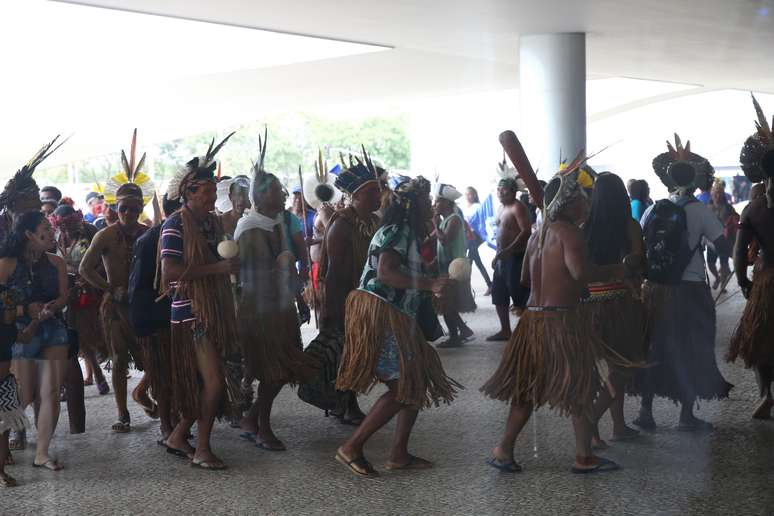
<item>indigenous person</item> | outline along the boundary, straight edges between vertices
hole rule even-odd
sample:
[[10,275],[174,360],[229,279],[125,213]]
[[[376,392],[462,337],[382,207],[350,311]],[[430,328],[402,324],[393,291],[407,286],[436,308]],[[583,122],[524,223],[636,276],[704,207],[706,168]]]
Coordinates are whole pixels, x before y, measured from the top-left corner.
[[[302,285],[308,281],[309,277],[309,256],[306,251],[307,241],[304,235],[304,229],[302,219],[296,216],[292,210],[284,209],[282,215],[283,233],[287,249],[294,255],[297,266],[298,273],[297,282],[294,278],[294,286],[297,290],[296,297],[296,303],[301,324],[308,323],[311,319],[311,310],[304,298]],[[283,206],[287,199],[287,193],[283,188]]]
[[[716,324],[715,306],[706,278],[704,258],[701,248],[703,239],[711,243],[720,255],[728,252],[721,224],[709,208],[694,198],[693,194],[698,186],[709,188],[715,171],[706,159],[690,150],[689,142],[684,148],[677,134],[675,146],[668,145],[669,151],[658,155],[653,162],[653,169],[670,192],[669,200],[661,201],[647,210],[642,218],[648,262],[647,280],[643,287],[643,299],[646,308],[649,345],[648,362],[655,365],[643,370],[639,381],[642,400],[639,417],[633,423],[648,431],[655,428],[651,401],[656,394],[682,404],[678,429],[688,431],[712,429],[711,424],[696,417],[693,412],[694,401],[726,398],[732,386],[723,377],[717,367],[714,351]],[[687,248],[680,247],[670,254],[683,258],[670,263],[660,253],[661,243],[657,229],[668,219],[663,214],[685,218],[685,237]]]
[[[147,231],[137,239],[134,245],[130,267],[128,291],[127,295],[130,309],[130,317],[139,347],[143,352],[150,393],[157,404],[162,436],[161,444],[165,444],[165,440],[172,431],[179,418],[171,411],[171,394],[170,390],[171,364],[175,358],[170,342],[170,325],[171,303],[168,297],[160,295],[157,279],[157,259],[162,228],[160,223]],[[165,195],[162,203],[164,215],[168,218],[181,207],[179,200],[171,200]]]
[[[631,264],[629,277],[622,281],[604,275],[588,285],[589,295],[579,306],[582,318],[591,322],[592,329],[614,355],[609,362],[615,362],[619,356],[631,363],[644,364],[646,357],[644,333],[644,308],[641,301],[642,266],[645,260],[641,227],[630,215],[630,206],[624,184],[618,176],[608,172],[598,174],[594,184],[589,217],[584,226],[589,262],[599,268],[623,263],[624,259]],[[600,392],[595,404],[596,417],[601,416],[609,406],[613,425],[612,441],[620,441],[637,437],[639,433],[625,424],[623,409],[625,388],[632,378],[633,370],[613,366],[608,379],[613,388],[614,397],[605,389]],[[595,431],[594,444],[602,447],[606,446]]]
[[[578,474],[610,471],[619,468],[614,462],[594,455],[591,448],[593,408],[593,397],[603,384],[603,379],[597,370],[596,361],[604,356],[603,345],[592,332],[590,321],[582,317],[578,305],[584,288],[590,277],[584,235],[579,226],[587,219],[588,203],[584,190],[586,180],[579,170],[580,161],[576,160],[547,185],[545,197],[545,218],[540,233],[534,234],[528,243],[521,282],[532,286],[527,310],[510,339],[497,370],[481,389],[488,397],[511,403],[504,435],[486,463],[504,472],[515,473],[523,470],[513,457],[514,444],[535,409],[545,404],[571,416],[575,432],[576,459],[571,471]],[[622,273],[622,266],[615,266],[610,272],[618,270]]]
[[57,207],[62,199],[62,194],[60,190],[53,186],[45,186],[40,190],[41,210],[48,218]]
[[344,345],[345,307],[347,296],[358,287],[367,257],[368,247],[379,225],[375,212],[380,208],[381,196],[379,181],[364,164],[355,164],[343,170],[335,180],[335,187],[344,192],[352,199],[350,205],[334,213],[330,220],[321,251],[319,280],[321,287],[321,303],[320,332],[305,351],[322,365],[313,383],[299,387],[299,396],[306,401],[331,412],[342,424],[359,425],[365,416],[358,406],[356,394],[352,391],[340,392],[334,387]]
[[[449,276],[450,264],[455,260],[465,261],[466,247],[465,223],[455,203],[461,195],[453,186],[440,183],[436,185],[433,222],[434,232],[437,242],[437,261],[438,271],[441,276]],[[470,281],[468,277],[466,280],[458,279],[451,280],[448,294],[441,303],[439,311],[443,314],[450,336],[446,341],[440,343],[437,347],[444,348],[458,347],[473,336],[473,332],[465,323],[460,316],[460,312],[466,313],[474,311],[476,307],[470,287]]]
[[492,264],[494,271],[492,287],[492,302],[496,308],[500,324],[500,330],[486,339],[488,341],[507,341],[511,336],[510,309],[511,300],[518,311],[525,307],[529,294],[528,290],[519,282],[526,246],[531,233],[531,224],[526,206],[517,199],[518,187],[515,178],[505,178],[499,182],[497,190],[498,197],[502,205],[497,221],[497,252]]
[[[774,380],[774,324],[770,315],[774,309],[774,244],[774,135],[758,104],[754,100],[758,119],[758,131],[746,140],[740,158],[743,171],[752,182],[764,181],[764,194],[752,200],[743,212],[734,251],[734,264],[737,281],[747,301],[742,317],[731,339],[727,360],[733,361],[740,357],[747,368],[754,369],[761,399],[752,416],[757,419],[769,419],[774,402],[771,385]],[[757,262],[752,283],[748,277],[747,270],[749,264],[748,251],[753,241],[757,242],[761,257],[755,256]]]
[[[97,233],[82,260],[79,271],[84,280],[93,287],[104,292],[100,310],[101,324],[111,353],[112,365],[111,373],[118,414],[117,421],[111,426],[114,432],[125,433],[131,430],[131,421],[127,406],[127,369],[132,359],[137,370],[144,370],[143,353],[139,347],[131,324],[128,300],[128,289],[130,266],[134,243],[149,227],[139,222],[145,205],[155,193],[152,181],[141,171],[145,162],[145,153],[138,161],[135,154],[137,133],[134,129],[129,159],[122,150],[122,173],[110,178],[105,187],[107,204],[116,206],[117,221]],[[150,417],[157,417],[157,408],[147,394],[148,382],[145,374],[132,393],[132,397]],[[107,278],[107,282],[96,269],[101,259]]]
[[[33,176],[36,167],[61,146],[65,142],[58,142],[59,135],[50,142],[45,145],[8,181],[0,195],[0,242],[4,242],[11,231],[14,220],[26,213],[41,211],[41,206],[39,190]],[[23,450],[26,446],[26,431],[22,428],[13,431],[9,443],[10,450]],[[18,381],[22,382],[23,371],[17,371]],[[34,391],[35,386],[34,382],[29,388]]]
[[316,362],[303,353],[300,331],[294,304],[295,257],[287,249],[283,231],[284,195],[278,178],[262,169],[266,148],[262,148],[260,160],[255,164],[251,198],[253,207],[249,215],[239,221],[235,236],[239,249],[241,292],[238,305],[238,320],[239,336],[246,364],[246,376],[259,380],[257,398],[241,423],[242,437],[254,443],[259,448],[271,451],[285,451],[285,444],[274,434],[271,424],[271,411],[275,399],[284,385],[308,382],[315,373]]
[[83,221],[83,217],[80,211],[75,211],[72,207],[64,205],[57,208],[49,219],[55,231],[56,248],[57,254],[65,260],[69,277],[73,285],[70,290],[67,313],[68,325],[77,332],[81,355],[85,360],[87,371],[85,385],[93,385],[95,376],[98,390],[101,395],[109,393],[109,388],[96,355],[107,356],[103,333],[99,324],[99,302],[100,292],[86,282],[78,272],[81,261],[97,232],[95,227]]
[[251,206],[249,198],[249,190],[250,182],[248,176],[240,175],[231,180],[228,180],[228,195],[229,203],[231,207],[219,217],[225,234],[230,238],[234,238],[233,237],[238,221]]
[[13,350],[14,366],[20,379],[22,410],[34,402],[36,390],[40,404],[36,425],[37,430],[36,449],[33,465],[55,471],[62,469],[62,465],[49,455],[49,445],[58,421],[60,409],[59,393],[68,364],[68,333],[61,315],[62,309],[66,306],[68,293],[66,266],[61,258],[46,251],[54,247],[54,235],[50,224],[42,212],[27,212],[16,219],[0,256],[0,284],[21,293],[21,305],[38,304],[36,312],[30,311],[15,322],[20,333],[36,319],[40,322],[33,334],[15,345]]
[[[483,295],[487,296],[491,295],[491,287],[492,283],[488,272],[482,261],[478,251],[484,240],[473,227],[466,225],[467,247],[467,256],[477,267],[487,286],[487,289]],[[469,223],[481,205],[478,194],[476,189],[472,187],[467,187],[465,191],[465,204],[462,209],[466,223]]]
[[371,477],[379,474],[364,456],[363,448],[370,437],[398,414],[394,443],[385,468],[390,469],[424,469],[432,467],[432,463],[408,453],[408,440],[420,409],[442,402],[451,403],[460,385],[446,375],[437,352],[428,344],[417,324],[416,317],[422,294],[429,292],[440,296],[449,281],[444,278],[432,278],[425,274],[419,248],[426,236],[427,222],[431,218],[430,187],[428,180],[419,177],[399,185],[385,214],[383,225],[375,234],[368,249],[367,259],[359,288],[348,295],[345,311],[345,346],[337,382],[337,389],[366,393],[378,382],[386,383],[388,390],[375,403],[367,416],[349,439],[337,450],[336,459],[358,475]]
[[[725,182],[721,180],[716,179],[711,189],[711,202],[709,206],[720,222],[723,227],[723,233],[726,240],[730,245],[736,241],[737,230],[740,218],[738,214],[726,197],[725,186]],[[710,248],[707,251],[707,265],[709,270],[715,281],[712,286],[713,290],[725,285],[731,274],[729,266],[729,255],[721,256],[716,253],[714,249]],[[718,274],[717,265],[718,260],[720,263],[720,271]],[[724,287],[721,292],[726,292]]]
[[84,216],[84,220],[88,223],[96,225],[97,220],[103,218],[103,214],[105,207],[104,196],[96,192],[89,192],[86,196],[85,200],[88,210]]
[[[161,236],[161,289],[171,295],[171,346],[173,357],[170,364],[171,411],[182,418],[166,440],[167,447],[191,459],[191,464],[204,469],[217,470],[226,468],[226,464],[211,451],[210,439],[215,417],[227,411],[226,404],[234,404],[232,399],[225,399],[225,358],[237,351],[236,324],[230,275],[239,272],[239,258],[219,259],[216,246],[225,238],[217,217],[213,212],[216,198],[215,156],[232,134],[215,146],[214,139],[204,157],[194,157],[182,167],[169,183],[167,199],[182,201],[183,207],[165,221]],[[195,450],[186,439],[195,420],[197,424],[197,440]]]

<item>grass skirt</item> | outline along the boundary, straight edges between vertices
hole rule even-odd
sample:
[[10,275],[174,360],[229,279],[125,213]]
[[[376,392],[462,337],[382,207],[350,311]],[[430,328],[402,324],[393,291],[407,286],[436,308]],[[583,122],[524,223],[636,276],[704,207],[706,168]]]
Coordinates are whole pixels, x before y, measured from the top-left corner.
[[283,309],[267,312],[244,309],[247,305],[242,303],[238,319],[240,340],[248,376],[254,376],[257,380],[276,385],[305,383],[313,378],[319,365],[314,359],[303,352],[298,316],[294,307],[290,305]]
[[[609,363],[614,364],[620,358],[635,364],[645,364],[647,353],[645,334],[645,316],[644,307],[640,299],[634,297],[633,293],[628,289],[614,291],[601,295],[594,295],[579,305],[580,318],[590,321],[592,329],[605,345],[607,350],[612,350],[613,356],[607,357]],[[628,377],[634,374],[634,368],[614,367],[615,372]]]
[[171,345],[171,331],[169,327],[154,331],[150,337],[138,337],[138,343],[144,354],[145,373],[149,383],[151,395],[156,402],[172,400],[172,393],[170,380],[172,373],[171,365],[173,360]]
[[[170,407],[173,414],[179,414],[185,418],[198,419],[201,408],[201,394],[203,383],[198,372],[196,354],[196,346],[201,345],[208,338],[204,332],[195,327],[196,321],[171,324],[169,375],[167,380],[171,399]],[[233,383],[226,373],[225,363],[220,346],[215,342],[219,358],[218,368],[225,387],[217,416],[241,416],[239,409],[241,402],[241,397],[239,385]]]
[[535,408],[545,405],[559,410],[562,415],[591,415],[593,401],[596,395],[603,387],[607,372],[598,361],[604,356],[602,343],[592,332],[589,320],[581,317],[577,308],[566,311],[528,311],[524,313],[503,352],[501,361],[496,371],[480,390],[489,397],[521,406],[531,405]]
[[462,386],[446,375],[438,353],[427,342],[415,319],[397,309],[377,296],[355,289],[349,295],[346,302],[345,331],[345,342],[341,365],[339,369],[336,388],[340,390],[350,390],[360,393],[367,393],[378,382],[377,365],[386,337],[391,333],[395,336],[399,350],[400,376],[398,380],[397,401],[407,405],[423,408],[453,401],[456,393]]
[[717,366],[715,355],[716,316],[714,302],[708,285],[703,282],[683,282],[676,285],[663,285],[646,282],[643,288],[643,300],[647,316],[646,330],[649,344],[648,361],[652,366],[637,373],[634,394],[652,394],[670,399],[676,402],[699,399],[706,400],[726,398],[733,385],[724,380]]
[[754,275],[752,289],[739,324],[731,338],[730,345],[726,358],[730,363],[741,357],[747,368],[762,366],[774,366],[774,266],[757,270]]
[[137,370],[144,371],[143,356],[143,351],[138,344],[130,319],[128,305],[116,303],[109,292],[104,294],[100,309],[100,321],[103,331],[105,340],[113,360],[118,356],[117,351],[126,350],[127,354],[127,365],[133,364]]

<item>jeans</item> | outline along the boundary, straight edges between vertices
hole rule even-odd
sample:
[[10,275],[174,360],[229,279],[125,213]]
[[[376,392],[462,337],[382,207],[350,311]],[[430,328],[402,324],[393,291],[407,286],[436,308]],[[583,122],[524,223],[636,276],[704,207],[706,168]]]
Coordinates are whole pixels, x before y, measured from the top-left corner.
[[467,240],[467,256],[471,261],[475,263],[485,281],[488,288],[491,288],[492,283],[489,275],[480,257],[478,250],[482,242],[476,239],[476,240]]

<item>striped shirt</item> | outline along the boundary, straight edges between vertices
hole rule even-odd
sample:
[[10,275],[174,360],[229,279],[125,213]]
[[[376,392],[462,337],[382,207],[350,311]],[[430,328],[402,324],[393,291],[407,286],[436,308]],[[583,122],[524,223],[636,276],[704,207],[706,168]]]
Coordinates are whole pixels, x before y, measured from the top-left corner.
[[[161,239],[161,259],[169,259],[183,263],[184,261],[184,250],[182,220],[180,213],[175,213],[166,220],[162,228]],[[192,311],[192,301],[180,295],[174,290],[172,297],[170,320],[172,324],[184,322],[195,321]],[[178,282],[170,282],[170,288],[175,289]]]

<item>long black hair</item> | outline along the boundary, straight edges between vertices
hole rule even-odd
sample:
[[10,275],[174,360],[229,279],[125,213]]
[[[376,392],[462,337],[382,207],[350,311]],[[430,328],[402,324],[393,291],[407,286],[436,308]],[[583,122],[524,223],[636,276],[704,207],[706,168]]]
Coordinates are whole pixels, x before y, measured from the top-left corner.
[[35,232],[38,227],[46,218],[42,212],[38,211],[31,211],[23,214],[17,217],[14,222],[11,231],[7,236],[3,244],[0,253],[0,257],[4,258],[8,257],[22,259],[28,239],[26,235],[26,231]]
[[401,227],[407,224],[417,239],[422,240],[427,234],[427,225],[428,220],[423,217],[422,210],[416,208],[419,201],[421,193],[416,192],[398,194],[393,193],[388,206],[385,212],[382,226],[395,225]]
[[474,187],[470,186],[466,188],[467,191],[472,192],[473,198],[474,198],[473,203],[480,203],[479,196],[477,191]]
[[585,233],[588,246],[590,260],[597,265],[609,265],[617,263],[630,251],[630,245],[628,237],[628,227],[631,217],[631,209],[625,185],[618,175],[603,171],[596,179],[592,193],[590,213],[585,225]]
[[650,191],[647,181],[640,179],[633,182],[630,188],[630,194],[632,200],[638,200],[643,203],[647,203]]

